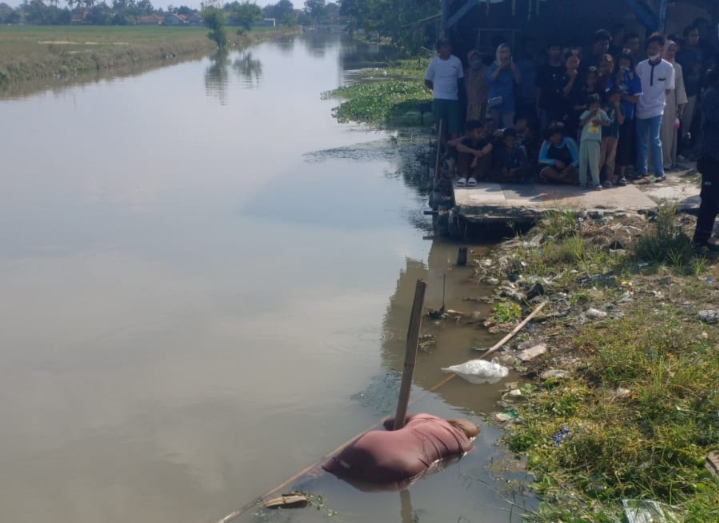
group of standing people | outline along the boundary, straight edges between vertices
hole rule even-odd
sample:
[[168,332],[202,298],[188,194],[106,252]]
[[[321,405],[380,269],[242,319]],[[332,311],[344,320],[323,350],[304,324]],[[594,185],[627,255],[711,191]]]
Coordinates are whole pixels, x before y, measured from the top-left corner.
[[[695,115],[700,114],[701,92],[706,89],[707,71],[716,64],[716,38],[706,20],[697,20],[683,32],[682,38],[654,33],[647,38],[643,47],[637,33],[627,33],[622,25],[615,26],[611,32],[601,29],[594,34],[591,47],[586,55],[581,46],[550,41],[546,48],[546,62],[539,64],[534,39],[525,39],[516,61],[508,43],[498,43],[493,63],[486,64],[477,50],[468,52],[466,68],[452,52],[451,43],[445,39],[437,43],[438,56],[429,64],[424,83],[433,90],[435,116],[445,135],[443,141],[459,170],[457,183],[471,185],[483,180],[506,180],[509,169],[488,155],[506,157],[506,138],[515,138],[528,163],[520,169],[526,178],[536,177],[538,182],[579,184],[599,189],[626,184],[630,172],[635,180],[646,177],[652,165],[655,182],[664,181],[666,171],[676,168],[680,149],[685,144],[685,156],[691,156],[699,142]],[[460,98],[466,99],[466,118],[460,118]],[[534,136],[544,136],[544,143],[533,143]],[[469,162],[461,156],[470,155]]]

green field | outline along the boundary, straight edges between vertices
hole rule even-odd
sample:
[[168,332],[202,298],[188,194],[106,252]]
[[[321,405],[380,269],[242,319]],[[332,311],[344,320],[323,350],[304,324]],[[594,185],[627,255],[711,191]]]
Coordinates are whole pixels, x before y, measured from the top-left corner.
[[[23,81],[42,78],[74,76],[92,71],[100,71],[155,62],[159,63],[212,52],[217,48],[207,37],[207,29],[203,27],[170,27],[148,26],[116,27],[106,26],[0,26],[0,83]],[[262,28],[239,36],[228,30],[228,36],[232,47],[245,46],[283,34],[284,29],[269,30]]]

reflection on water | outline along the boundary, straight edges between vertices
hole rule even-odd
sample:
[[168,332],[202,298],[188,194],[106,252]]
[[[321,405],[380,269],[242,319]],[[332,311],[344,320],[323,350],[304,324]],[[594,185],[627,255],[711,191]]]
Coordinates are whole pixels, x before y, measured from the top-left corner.
[[206,91],[208,95],[217,98],[221,105],[227,105],[227,93],[229,81],[228,64],[228,53],[225,51],[219,51],[213,56],[209,58],[210,62],[205,71],[205,81]]
[[209,96],[217,98],[221,105],[228,105],[228,91],[231,80],[230,71],[235,72],[237,79],[237,85],[244,88],[251,89],[259,87],[262,79],[262,62],[253,56],[252,51],[242,51],[231,59],[227,51],[220,51],[208,59],[210,63],[205,70],[205,81],[206,91]]
[[253,58],[252,51],[241,52],[239,57],[234,60],[233,65],[234,70],[238,73],[242,84],[249,88],[259,87],[261,76],[262,78],[262,64],[260,60]]
[[[346,78],[340,63],[344,45],[338,37],[314,35],[287,42],[261,44],[245,55],[234,53],[160,69],[141,76],[67,88],[60,97],[47,93],[0,103],[0,141],[6,151],[0,176],[0,291],[0,420],[0,511],[3,521],[73,523],[115,522],[190,523],[213,521],[300,470],[369,425],[393,406],[411,295],[416,277],[428,279],[428,307],[440,300],[439,274],[447,271],[454,247],[423,242],[423,174],[413,150],[427,139],[408,133],[390,134],[337,124],[330,114],[335,102],[318,96]],[[413,518],[454,522],[461,516],[490,523],[509,522],[502,498],[465,481],[468,476],[492,482],[485,469],[496,457],[497,432],[485,425],[475,453],[412,487]],[[362,494],[331,477],[305,478],[298,486],[324,496],[346,522],[385,521],[398,523],[410,513],[395,493]],[[484,342],[478,330],[437,330],[438,351],[419,357],[416,384],[424,389],[437,381],[440,366],[464,361],[469,345]],[[485,409],[494,392],[455,381],[412,407],[444,416],[467,415]],[[447,278],[447,302],[461,309],[458,282],[468,274],[454,270]],[[322,520],[321,512],[310,510],[277,517],[310,522]]]

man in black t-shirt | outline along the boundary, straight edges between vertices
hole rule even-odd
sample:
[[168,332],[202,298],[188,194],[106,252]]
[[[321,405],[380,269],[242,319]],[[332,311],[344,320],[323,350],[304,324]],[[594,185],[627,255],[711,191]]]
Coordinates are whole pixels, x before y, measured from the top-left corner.
[[479,121],[467,121],[465,137],[449,141],[447,145],[457,151],[457,164],[459,179],[456,185],[474,187],[478,182],[487,178],[491,167],[493,144],[485,135],[483,123]]
[[538,99],[538,106],[542,132],[548,128],[551,121],[561,121],[563,114],[563,102],[561,78],[565,71],[565,67],[562,58],[562,47],[559,42],[551,42],[548,48],[548,62],[538,69],[537,77]]

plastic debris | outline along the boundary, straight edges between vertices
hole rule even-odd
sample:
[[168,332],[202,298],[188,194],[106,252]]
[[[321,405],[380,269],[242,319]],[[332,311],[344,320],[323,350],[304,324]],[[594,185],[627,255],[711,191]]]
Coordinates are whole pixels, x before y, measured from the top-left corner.
[[592,319],[603,319],[607,317],[608,316],[606,312],[598,310],[598,309],[591,308],[586,311],[586,314],[587,318]]
[[707,323],[711,323],[711,324],[719,322],[719,310],[702,310],[698,312],[699,317],[703,322]]
[[680,521],[676,513],[676,509],[668,505],[651,500],[634,500],[624,499],[622,502],[628,523],[679,523]]
[[467,381],[474,384],[495,383],[506,377],[509,373],[509,369],[499,364],[496,358],[490,362],[483,360],[472,360],[458,365],[442,368],[442,371],[456,374]]
[[705,465],[707,469],[711,474],[715,476],[719,476],[719,451],[713,451],[707,456]]
[[568,378],[568,371],[551,369],[542,373],[540,377],[544,380],[554,379],[558,380],[562,380]]
[[504,423],[506,422],[519,420],[520,418],[519,413],[514,409],[509,409],[501,413],[497,413],[495,417],[497,421]]
[[571,436],[571,432],[567,426],[563,426],[559,431],[552,436],[552,440],[555,446],[560,446],[562,442],[566,439]]
[[523,362],[529,361],[547,352],[547,347],[543,344],[538,344],[526,349],[519,353],[517,356],[518,359]]
[[618,387],[615,392],[615,396],[618,398],[623,398],[627,397],[631,395],[631,390],[624,388]]

